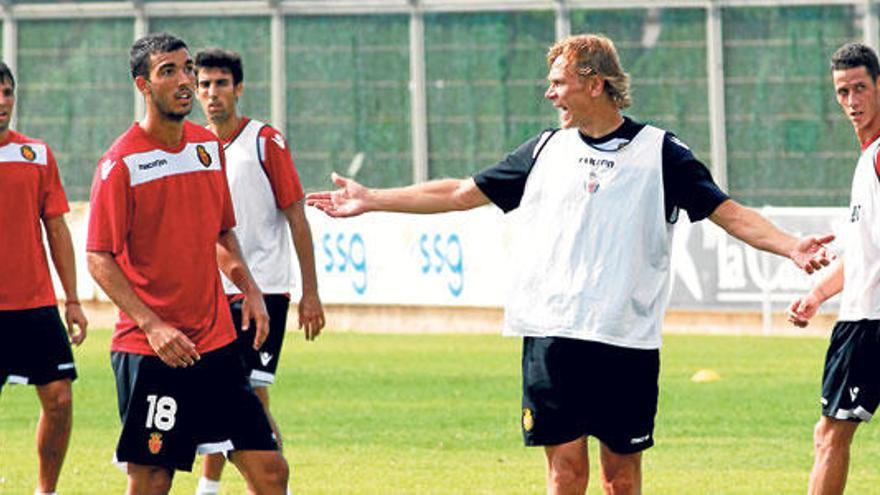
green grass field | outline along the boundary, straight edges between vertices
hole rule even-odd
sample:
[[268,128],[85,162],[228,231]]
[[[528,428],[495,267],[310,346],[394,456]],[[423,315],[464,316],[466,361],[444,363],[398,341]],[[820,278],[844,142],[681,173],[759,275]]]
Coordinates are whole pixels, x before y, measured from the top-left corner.
[[[293,467],[291,485],[296,493],[399,494],[422,493],[543,493],[544,467],[542,450],[522,447],[519,429],[519,340],[489,335],[369,335],[329,332],[314,343],[305,343],[300,335],[290,335],[273,395],[273,410],[286,438],[285,452]],[[811,430],[819,412],[818,395],[824,339],[734,337],[668,336],[663,349],[660,410],[655,434],[657,445],[645,455],[645,494],[792,494],[805,492],[811,457]],[[93,331],[82,349],[76,351],[80,379],[75,384],[75,427],[60,487],[61,494],[116,494],[124,492],[125,475],[110,464],[118,429],[113,381],[109,366],[107,331]],[[33,431],[38,411],[36,395],[31,387],[5,386],[0,397],[0,494],[30,494],[34,490],[35,462]],[[880,454],[877,427],[868,424],[857,436],[848,493],[877,493],[880,474],[874,463]],[[197,477],[189,473],[178,473],[173,493],[192,494]],[[688,379],[701,368],[712,368],[722,375],[721,381],[697,384]],[[245,493],[240,476],[231,468],[225,476],[225,494]],[[600,494],[595,469],[589,493]],[[596,445],[591,442],[591,458],[595,459]]]

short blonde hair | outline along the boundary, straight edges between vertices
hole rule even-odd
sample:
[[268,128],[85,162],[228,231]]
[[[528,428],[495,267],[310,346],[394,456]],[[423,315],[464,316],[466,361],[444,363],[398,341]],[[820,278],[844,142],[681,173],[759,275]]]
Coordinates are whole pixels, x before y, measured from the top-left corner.
[[559,56],[563,56],[567,62],[569,68],[573,68],[580,77],[586,77],[593,74],[601,76],[605,81],[604,90],[620,110],[629,107],[632,102],[630,94],[630,77],[623,69],[620,63],[618,55],[613,43],[609,38],[601,35],[581,34],[566,38],[553,45],[547,53],[547,62],[550,67]]

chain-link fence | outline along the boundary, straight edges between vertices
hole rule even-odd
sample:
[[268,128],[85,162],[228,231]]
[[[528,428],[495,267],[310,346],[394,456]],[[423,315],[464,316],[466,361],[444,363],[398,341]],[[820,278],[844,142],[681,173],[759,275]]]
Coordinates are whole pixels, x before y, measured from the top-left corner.
[[[463,177],[493,163],[523,141],[557,122],[553,108],[544,100],[547,47],[563,33],[602,32],[616,41],[624,67],[632,75],[634,104],[626,113],[676,133],[705,162],[726,179],[731,195],[749,205],[838,206],[846,203],[851,172],[859,148],[833,97],[827,60],[843,41],[877,39],[875,14],[867,0],[831,5],[788,5],[782,0],[759,6],[732,5],[659,7],[663,2],[644,0],[645,7],[601,8],[599,1],[538,2],[526,9],[521,1],[421,2],[366,0],[357,8],[336,0],[321,2],[119,2],[116,11],[84,2],[40,2],[32,0],[5,4],[3,58],[12,60],[18,79],[17,129],[47,141],[56,153],[70,198],[86,201],[96,159],[135,118],[136,103],[126,57],[132,40],[145,32],[169,31],[185,39],[193,52],[205,46],[221,46],[242,52],[246,70],[241,112],[284,128],[306,189],[327,188],[330,170],[346,173],[353,160],[361,163],[357,177],[372,186],[399,186],[420,178]],[[722,46],[720,67],[712,68],[708,53],[718,38]],[[713,7],[720,16],[720,38],[708,31]],[[713,121],[727,142],[712,142]],[[712,92],[721,95],[722,108],[710,106]],[[724,76],[713,88],[711,69]],[[205,121],[198,108],[191,118]],[[274,63],[284,70],[273,78]],[[413,52],[424,58],[414,65]],[[412,137],[424,134],[424,145]]]

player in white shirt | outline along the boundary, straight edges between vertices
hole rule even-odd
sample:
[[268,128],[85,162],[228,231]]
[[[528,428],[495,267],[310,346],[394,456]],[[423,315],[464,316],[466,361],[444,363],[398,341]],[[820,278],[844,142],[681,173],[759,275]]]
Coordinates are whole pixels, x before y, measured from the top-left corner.
[[[280,448],[282,443],[279,429],[270,412],[268,387],[273,383],[283,343],[291,290],[294,281],[289,238],[293,241],[299,263],[302,283],[302,296],[298,305],[299,327],[303,329],[307,340],[315,340],[325,323],[323,308],[319,299],[311,233],[304,211],[304,193],[286,141],[280,132],[264,123],[239,115],[236,105],[244,89],[242,61],[238,52],[214,48],[197,52],[195,59],[197,74],[197,96],[208,119],[208,126],[220,139],[224,146],[227,163],[226,171],[237,224],[234,230],[239,240],[244,258],[263,294],[270,317],[269,336],[260,351],[253,350],[253,332],[241,332],[240,291],[224,277],[224,287],[229,298],[241,348],[250,372],[250,380],[268,415]],[[198,494],[216,494],[225,459],[220,455],[208,455],[205,462],[204,475],[200,481]]]
[[848,43],[837,50],[831,60],[833,83],[838,102],[852,124],[861,146],[862,153],[855,169],[851,194],[849,221],[844,229],[842,257],[808,294],[791,305],[789,319],[796,325],[805,327],[823,302],[838,293],[842,292],[840,311],[831,338],[825,361],[822,388],[822,414],[814,430],[814,459],[809,488],[809,494],[839,494],[844,492],[849,463],[851,441],[860,423],[870,421],[880,402],[880,276],[880,180],[880,166],[877,159],[880,142],[880,67],[876,53],[870,48],[860,43]]
[[682,207],[693,221],[708,218],[751,246],[785,256],[810,273],[828,262],[822,245],[833,237],[796,239],[775,227],[758,213],[731,200],[714,184],[707,168],[671,133],[627,119],[620,112],[630,104],[628,75],[623,72],[613,43],[603,36],[579,35],[561,41],[548,50],[549,86],[545,95],[560,112],[561,129],[539,133],[494,166],[466,179],[443,179],[396,189],[369,189],[349,179],[333,176],[337,191],[309,194],[306,201],[333,217],[346,217],[376,210],[421,213],[471,209],[492,202],[506,211],[516,210],[523,234],[514,242],[516,275],[505,310],[504,334],[524,336],[522,428],[526,444],[545,447],[548,493],[585,493],[589,474],[586,436],[594,436],[600,441],[601,473],[607,493],[639,493],[641,489],[641,452],[652,445],[658,391],[660,328],[668,297],[672,227]]

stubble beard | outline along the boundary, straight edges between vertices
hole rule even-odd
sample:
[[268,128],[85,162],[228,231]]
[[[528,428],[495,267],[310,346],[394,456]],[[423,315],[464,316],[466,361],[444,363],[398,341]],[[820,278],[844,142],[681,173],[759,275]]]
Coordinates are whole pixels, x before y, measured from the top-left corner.
[[227,122],[230,118],[230,112],[223,110],[224,111],[217,112],[213,114],[207,114],[208,121],[217,126],[221,125]]
[[163,99],[158,97],[158,95],[154,94],[152,99],[160,116],[166,120],[177,122],[184,120],[192,111],[192,99],[189,108],[183,111],[175,111],[171,109],[171,105],[167,104]]

